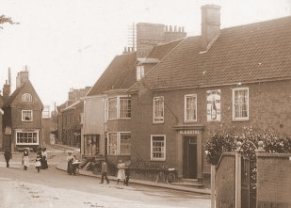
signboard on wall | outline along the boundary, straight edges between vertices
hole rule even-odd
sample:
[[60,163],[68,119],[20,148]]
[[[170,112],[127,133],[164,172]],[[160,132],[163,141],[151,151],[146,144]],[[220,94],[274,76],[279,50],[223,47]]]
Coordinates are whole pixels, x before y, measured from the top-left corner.
[[207,93],[207,121],[221,121],[221,90],[219,89],[215,90],[208,90]]

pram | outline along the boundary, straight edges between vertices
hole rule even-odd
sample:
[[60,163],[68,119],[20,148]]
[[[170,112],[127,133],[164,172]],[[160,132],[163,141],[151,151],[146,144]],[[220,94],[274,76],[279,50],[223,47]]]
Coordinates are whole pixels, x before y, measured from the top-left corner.
[[77,161],[72,162],[72,174],[77,175],[79,175],[79,171],[81,162],[77,160]]

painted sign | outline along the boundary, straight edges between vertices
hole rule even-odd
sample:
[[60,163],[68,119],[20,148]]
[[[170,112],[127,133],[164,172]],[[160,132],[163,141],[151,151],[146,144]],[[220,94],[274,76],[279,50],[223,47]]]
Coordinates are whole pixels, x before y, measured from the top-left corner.
[[219,89],[217,90],[208,90],[207,93],[207,121],[221,121],[221,90]]

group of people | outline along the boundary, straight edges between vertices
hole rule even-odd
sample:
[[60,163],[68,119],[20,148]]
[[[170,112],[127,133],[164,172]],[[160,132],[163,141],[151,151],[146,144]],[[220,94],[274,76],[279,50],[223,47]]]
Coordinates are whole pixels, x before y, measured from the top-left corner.
[[[37,169],[38,174],[40,171],[40,169],[47,169],[48,167],[47,159],[48,157],[47,153],[46,148],[39,148],[37,151],[36,155],[35,164],[34,164],[36,169]],[[29,150],[27,147],[23,152],[22,163],[25,171],[26,170],[27,170],[29,166]]]
[[[124,162],[121,160],[119,160],[117,166],[117,183],[118,185],[120,181],[123,181],[124,185],[128,186],[129,182],[130,174],[130,167],[129,169],[131,162],[129,161]],[[108,166],[106,161],[103,161],[101,165],[101,180],[100,184],[103,184],[105,178],[107,184],[109,184],[109,180],[107,176],[108,172]]]
[[[117,183],[118,185],[120,181],[123,181],[124,185],[128,186],[129,182],[130,174],[130,169],[129,169],[131,162],[129,161],[124,162],[121,160],[119,160],[117,166]],[[68,152],[67,161],[67,173],[70,175],[76,175],[76,174],[78,171],[80,162],[76,157],[76,155],[73,155],[72,152]],[[108,176],[108,164],[104,159],[101,164],[101,179],[100,184],[101,184],[105,183],[104,182],[105,179],[108,185],[110,182]]]
[[[46,148],[40,148],[37,150],[35,162],[35,166],[38,172],[40,172],[40,169],[47,169],[48,167],[47,159],[48,157],[47,153]],[[29,166],[30,162],[29,161],[29,152],[30,152],[29,148],[25,148],[23,152],[22,161],[22,163],[24,170],[27,170]],[[4,155],[6,163],[6,167],[9,168],[10,166],[9,162],[12,158],[12,154],[10,150],[8,149],[7,148],[4,152]]]

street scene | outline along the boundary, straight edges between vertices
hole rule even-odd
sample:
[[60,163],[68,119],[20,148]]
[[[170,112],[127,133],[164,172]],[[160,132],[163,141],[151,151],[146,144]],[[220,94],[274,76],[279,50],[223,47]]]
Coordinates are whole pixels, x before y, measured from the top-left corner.
[[291,45],[291,0],[86,0],[1,0],[0,15],[0,208],[62,207],[66,208],[83,207],[113,208],[118,207],[147,208],[286,208],[291,207]]
[[[10,168],[6,168],[5,160],[1,156],[0,169],[0,178],[1,188],[0,192],[1,200],[1,208],[16,207],[14,208],[47,207],[52,207],[77,208],[82,207],[86,208],[95,207],[99,208],[132,207],[154,207],[158,208],[169,207],[200,207],[205,208],[210,207],[210,199],[209,195],[183,191],[177,191],[173,189],[167,189],[141,185],[135,183],[128,186],[121,184],[117,185],[115,180],[111,180],[109,184],[100,184],[100,178],[81,175],[74,176],[67,174],[66,170],[57,169],[58,165],[66,161],[66,155],[63,150],[51,148],[48,152],[49,158],[48,163],[50,168],[42,170],[38,173],[32,161],[27,171],[24,171],[21,162],[21,156],[16,154],[10,162]],[[35,157],[34,153],[29,157]]]

